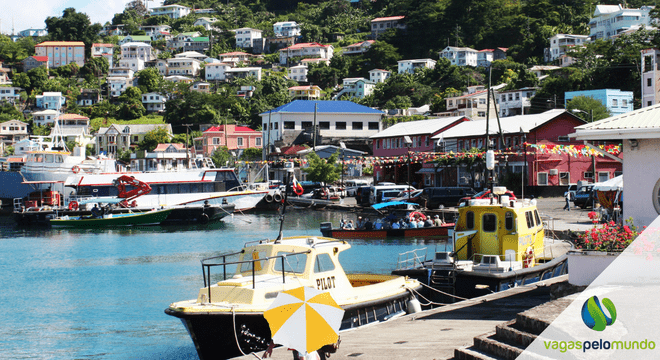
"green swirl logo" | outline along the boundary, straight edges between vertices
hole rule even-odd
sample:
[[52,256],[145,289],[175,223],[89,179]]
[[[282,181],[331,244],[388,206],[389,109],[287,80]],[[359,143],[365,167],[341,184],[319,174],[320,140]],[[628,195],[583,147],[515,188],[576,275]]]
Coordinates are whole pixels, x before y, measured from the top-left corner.
[[609,318],[602,309],[601,304],[596,296],[591,296],[583,305],[581,313],[582,319],[586,326],[595,331],[603,331],[608,326],[614,324],[617,316],[615,307],[612,301],[607,298],[603,298],[602,304],[610,315]]

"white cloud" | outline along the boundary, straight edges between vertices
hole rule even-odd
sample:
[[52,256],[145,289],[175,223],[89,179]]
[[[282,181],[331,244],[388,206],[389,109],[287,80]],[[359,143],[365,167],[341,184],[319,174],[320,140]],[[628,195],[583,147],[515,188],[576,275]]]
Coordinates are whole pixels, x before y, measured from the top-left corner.
[[68,0],[36,0],[18,1],[5,0],[1,1],[2,12],[0,13],[1,27],[1,32],[7,34],[11,34],[12,30],[12,19],[16,33],[22,30],[30,28],[45,28],[45,19],[50,16],[61,16],[62,12]]
[[81,8],[76,10],[85,13],[89,16],[92,23],[97,23],[104,24],[111,21],[115,14],[123,12],[125,5],[132,0],[90,0]]

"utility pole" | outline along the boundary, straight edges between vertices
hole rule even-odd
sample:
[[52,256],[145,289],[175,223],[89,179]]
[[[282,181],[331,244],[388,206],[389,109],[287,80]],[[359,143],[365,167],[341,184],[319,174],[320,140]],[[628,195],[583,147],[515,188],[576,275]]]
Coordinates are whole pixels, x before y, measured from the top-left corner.
[[317,116],[318,102],[315,102],[314,112],[314,116],[313,135],[313,151],[316,152],[316,147],[317,135]]
[[181,125],[186,127],[186,167],[189,168],[190,168],[190,163],[189,150],[188,143],[189,145],[189,140],[188,135],[189,137],[189,127],[193,125],[194,124],[183,124]]

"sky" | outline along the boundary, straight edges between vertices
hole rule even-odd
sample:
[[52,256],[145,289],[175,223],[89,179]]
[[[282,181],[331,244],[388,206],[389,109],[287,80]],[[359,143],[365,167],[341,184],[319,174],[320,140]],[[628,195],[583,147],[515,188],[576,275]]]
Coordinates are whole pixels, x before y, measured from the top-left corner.
[[[61,16],[64,9],[71,7],[75,8],[79,12],[85,13],[89,16],[92,23],[101,23],[102,25],[111,20],[115,13],[120,13],[131,0],[22,0],[0,0],[0,33],[7,34],[11,34],[12,30],[12,20],[16,32],[30,28],[45,28],[45,19],[50,16]],[[162,0],[150,0],[148,4],[150,8],[161,4]]]

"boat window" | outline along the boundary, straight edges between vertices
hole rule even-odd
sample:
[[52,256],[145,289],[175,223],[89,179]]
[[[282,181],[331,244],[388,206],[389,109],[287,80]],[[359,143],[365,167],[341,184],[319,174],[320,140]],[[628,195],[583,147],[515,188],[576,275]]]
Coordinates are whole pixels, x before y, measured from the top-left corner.
[[497,218],[495,214],[484,214],[482,217],[482,227],[484,232],[492,232],[496,231],[497,225]]
[[191,186],[191,193],[198,193],[202,192],[202,184],[201,184],[195,183],[197,184],[190,184]]
[[534,210],[534,215],[536,220],[536,224],[537,226],[542,224],[539,214],[537,210]]
[[205,183],[204,182],[203,187],[205,193],[209,193],[214,191],[214,184],[212,183]]
[[153,193],[158,194],[167,194],[166,187],[167,186],[162,185],[158,185],[156,186],[152,186],[153,192]]
[[43,162],[43,154],[37,154],[35,160],[35,162]]
[[[284,259],[284,271],[287,272],[299,273],[303,273],[305,269],[307,258],[307,252],[302,254],[287,255]],[[278,258],[275,264],[275,271],[282,271],[282,259]],[[278,256],[286,255],[291,253],[285,252],[278,252]]]
[[531,211],[526,211],[525,213],[527,225],[528,228],[532,228],[534,227],[534,223],[533,216]]
[[170,184],[166,185],[167,189],[168,190],[166,190],[168,194],[175,194],[179,193],[179,185],[177,184]]
[[514,230],[514,217],[512,212],[507,212],[505,215],[505,226],[506,230],[510,231]]
[[182,193],[190,193],[190,184],[179,184],[179,192]]
[[45,157],[46,162],[49,163],[53,163],[54,161],[54,155],[52,154],[46,154]]
[[469,229],[474,229],[474,214],[472,211],[468,211],[466,215],[466,228]]
[[214,191],[219,192],[221,192],[226,191],[226,183],[224,182],[215,182],[214,185]]
[[223,172],[216,172],[215,182],[224,182],[225,180],[225,173]]
[[328,254],[323,253],[316,256],[314,271],[316,273],[331,271],[335,269],[335,265],[332,260]]
[[[242,257],[244,261],[261,259],[266,258],[267,255],[265,251],[257,252],[259,251],[254,251],[250,254],[246,254]],[[239,272],[244,273],[252,273],[252,262],[248,263],[243,263],[239,265]],[[254,261],[254,268],[256,272],[261,271],[263,268],[266,260]]]
[[63,163],[63,159],[62,155],[56,155],[55,160],[56,163]]

